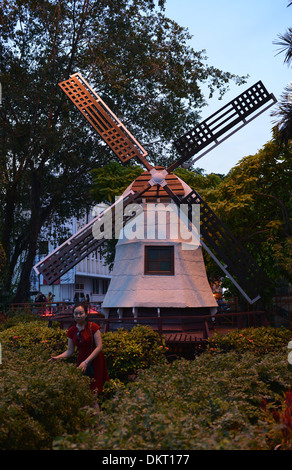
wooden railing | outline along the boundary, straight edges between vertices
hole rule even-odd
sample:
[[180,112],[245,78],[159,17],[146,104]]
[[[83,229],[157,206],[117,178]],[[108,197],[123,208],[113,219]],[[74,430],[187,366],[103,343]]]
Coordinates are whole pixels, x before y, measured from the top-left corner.
[[[119,318],[106,318],[100,313],[100,303],[88,303],[89,317],[100,324],[103,331],[110,331],[114,329],[125,327],[131,327],[137,325],[148,325],[161,335],[170,330],[179,331],[183,333],[200,332],[205,340],[210,336],[210,330],[214,330],[222,328],[244,328],[254,326],[268,325],[265,311],[229,312],[217,313],[212,315],[192,316],[140,316],[131,316]],[[44,302],[40,303],[11,304],[8,310],[13,312],[21,311],[29,315],[31,314],[49,321],[59,321],[62,328],[67,328],[69,323],[73,323],[72,309],[73,303],[63,302]]]
[[110,325],[114,323],[116,328],[119,324],[121,328],[124,324],[137,325],[149,325],[161,335],[166,331],[174,327],[176,321],[177,329],[184,333],[199,331],[203,331],[203,338],[206,339],[209,337],[211,329],[215,329],[221,326],[232,327],[240,329],[252,326],[267,326],[268,322],[266,316],[266,312],[262,311],[255,311],[253,312],[220,313],[213,315],[191,316],[180,316],[140,317],[134,317],[110,318],[108,319],[104,318],[98,319],[101,325],[105,325],[105,331],[111,331]]
[[[55,315],[64,311],[68,310],[74,306],[74,302],[69,302],[61,301],[59,302],[39,302],[17,303],[13,303],[6,307],[6,310],[14,312],[19,311],[23,312],[25,314],[37,314],[43,316],[48,316]],[[95,312],[100,310],[101,302],[89,302],[88,307],[89,311]]]

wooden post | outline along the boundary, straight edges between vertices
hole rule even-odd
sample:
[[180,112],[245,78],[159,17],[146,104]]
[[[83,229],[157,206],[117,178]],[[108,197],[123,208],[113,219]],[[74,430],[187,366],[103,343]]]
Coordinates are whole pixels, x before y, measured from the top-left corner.
[[209,335],[209,331],[208,322],[206,319],[203,324],[203,337],[204,339],[208,339]]
[[158,306],[157,310],[158,326],[158,332],[161,337],[162,334],[162,319],[160,315],[160,309]]

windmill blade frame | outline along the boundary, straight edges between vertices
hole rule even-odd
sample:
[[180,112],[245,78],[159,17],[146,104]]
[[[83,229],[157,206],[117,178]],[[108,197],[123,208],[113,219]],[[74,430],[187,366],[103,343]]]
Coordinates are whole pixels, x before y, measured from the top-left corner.
[[200,217],[201,221],[200,230],[200,241],[203,247],[251,305],[260,298],[260,291],[269,285],[270,281],[260,267],[251,256],[212,210],[199,194],[194,190],[179,202],[182,204],[188,203],[191,211],[192,204],[200,204]]
[[72,74],[69,79],[59,83],[60,87],[70,99],[77,108],[90,123],[123,163],[124,163],[135,157],[139,159],[148,170],[152,168],[145,158],[148,154],[141,144],[137,141],[126,127],[92,88],[80,73]]
[[[194,127],[174,142],[174,145],[177,151],[181,156],[178,160],[168,167],[167,171],[171,172],[208,146],[213,145],[206,150],[188,164],[189,167],[201,158],[249,123],[276,103],[277,101],[274,95],[269,93],[261,81],[259,81],[225,105],[206,119]],[[265,107],[260,110],[264,105]]]
[[[138,215],[141,211],[139,205],[135,204],[135,193],[131,190],[95,218],[67,240],[59,246],[35,265],[34,269],[37,275],[42,274],[47,283],[51,285],[86,257],[105,243],[106,239],[117,238],[119,230],[129,221]],[[133,204],[131,213],[124,209],[131,204]],[[109,231],[106,227],[106,217],[109,222]],[[116,209],[120,204],[120,208]]]

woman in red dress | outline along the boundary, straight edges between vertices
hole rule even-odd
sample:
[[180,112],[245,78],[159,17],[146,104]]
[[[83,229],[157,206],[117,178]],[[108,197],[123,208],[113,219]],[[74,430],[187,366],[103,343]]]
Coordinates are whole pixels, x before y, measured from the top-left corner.
[[109,380],[108,372],[105,358],[102,352],[102,340],[99,325],[88,321],[87,308],[86,304],[80,303],[74,306],[73,315],[74,315],[75,325],[69,328],[67,333],[68,339],[68,346],[65,352],[57,356],[51,358],[51,360],[56,360],[70,357],[74,352],[76,346],[78,350],[77,361],[77,366],[84,374],[89,364],[93,370],[93,376],[91,379],[90,387],[92,391],[102,392],[104,383]]

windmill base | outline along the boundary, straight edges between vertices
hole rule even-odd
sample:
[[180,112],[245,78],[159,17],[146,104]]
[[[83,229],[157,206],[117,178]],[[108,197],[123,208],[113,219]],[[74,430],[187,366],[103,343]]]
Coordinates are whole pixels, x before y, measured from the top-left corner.
[[152,308],[141,307],[130,309],[131,308],[115,309],[117,308],[104,309],[104,313],[109,322],[108,321],[110,331],[114,331],[120,328],[131,330],[134,326],[140,325],[149,326],[156,331],[161,333],[182,332],[194,332],[202,329],[202,326],[205,322],[204,318],[211,315],[215,317],[217,308],[202,307],[200,308]]

